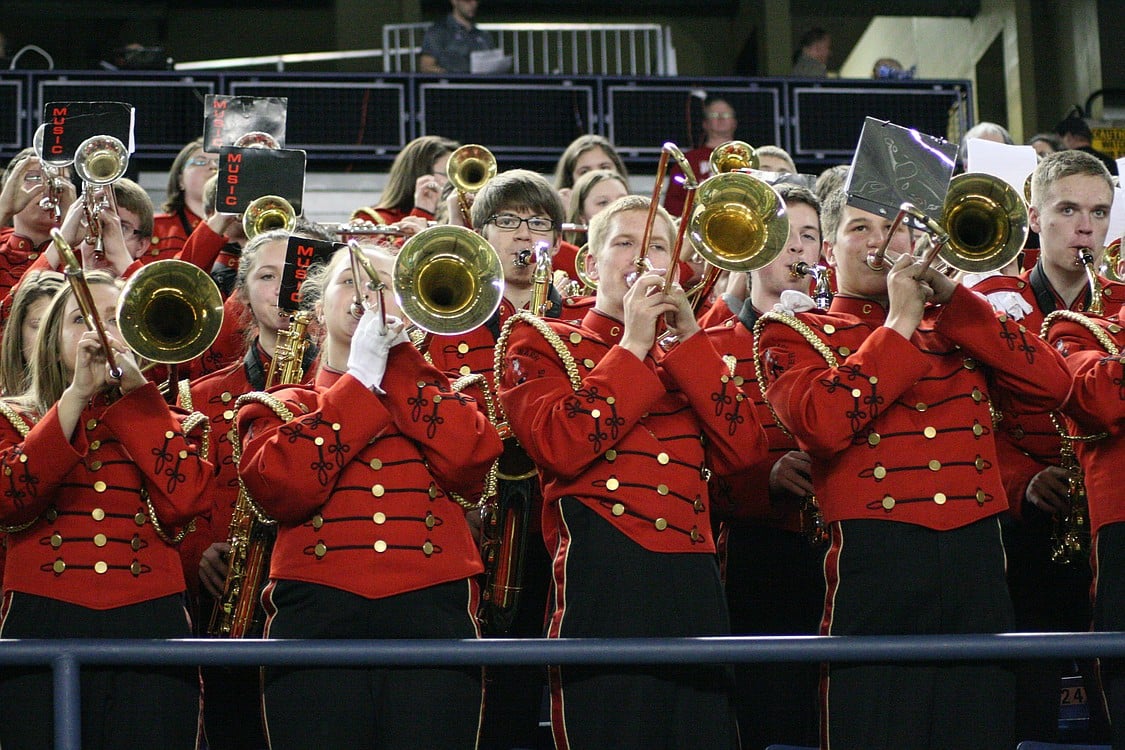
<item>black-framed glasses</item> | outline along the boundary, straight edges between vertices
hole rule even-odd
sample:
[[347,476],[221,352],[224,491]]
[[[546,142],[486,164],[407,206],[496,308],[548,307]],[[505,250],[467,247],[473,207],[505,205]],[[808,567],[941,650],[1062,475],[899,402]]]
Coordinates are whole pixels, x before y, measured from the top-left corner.
[[549,218],[541,217],[536,217],[522,218],[518,216],[510,214],[502,214],[490,217],[486,223],[492,223],[498,228],[505,231],[514,231],[518,229],[522,223],[526,223],[530,231],[544,233],[552,231],[555,226],[555,222]]

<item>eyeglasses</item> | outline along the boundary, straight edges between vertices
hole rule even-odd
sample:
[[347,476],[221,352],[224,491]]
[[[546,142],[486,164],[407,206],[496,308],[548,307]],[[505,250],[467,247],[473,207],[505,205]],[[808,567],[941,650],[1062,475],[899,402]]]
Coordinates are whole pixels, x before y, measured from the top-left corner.
[[522,218],[511,214],[504,214],[500,215],[495,215],[489,218],[486,223],[492,223],[498,228],[505,231],[514,231],[518,229],[522,223],[526,223],[530,231],[544,233],[552,231],[555,226],[555,222],[549,218],[539,217]]
[[187,162],[187,166],[200,167],[208,167],[212,169],[218,170],[219,165],[217,160],[212,160],[205,157],[194,157]]
[[723,112],[707,113],[705,118],[714,120],[716,119],[720,119],[724,120],[729,119],[735,119],[735,114],[733,113]]
[[138,240],[147,236],[143,231],[138,228],[133,227],[130,223],[123,221],[120,224],[125,240]]

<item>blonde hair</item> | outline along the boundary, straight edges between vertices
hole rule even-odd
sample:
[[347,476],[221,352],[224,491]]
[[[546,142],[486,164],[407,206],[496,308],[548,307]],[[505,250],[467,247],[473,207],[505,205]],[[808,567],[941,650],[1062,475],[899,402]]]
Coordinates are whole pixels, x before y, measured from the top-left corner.
[[[627,195],[616,200],[592,218],[588,229],[588,240],[590,257],[596,260],[600,257],[609,238],[608,234],[609,226],[613,218],[619,214],[631,211],[642,211],[647,213],[650,209],[651,201],[649,197],[638,195]],[[676,225],[670,214],[661,206],[657,204],[656,209],[657,216],[664,221],[667,227],[667,238],[669,242],[669,252],[676,233]]]
[[[11,401],[39,415],[45,414],[59,399],[73,377],[67,359],[60,354],[61,339],[67,305],[74,296],[73,287],[64,284],[54,296],[41,324],[30,364],[30,384],[24,395]],[[103,285],[110,286],[119,291],[121,286],[114,277],[103,271],[92,271],[84,273],[88,286]]]
[[0,343],[0,391],[7,396],[14,396],[24,393],[30,385],[30,375],[24,353],[23,326],[32,305],[40,300],[53,297],[65,284],[65,277],[59,272],[35,269],[23,276],[16,290]]

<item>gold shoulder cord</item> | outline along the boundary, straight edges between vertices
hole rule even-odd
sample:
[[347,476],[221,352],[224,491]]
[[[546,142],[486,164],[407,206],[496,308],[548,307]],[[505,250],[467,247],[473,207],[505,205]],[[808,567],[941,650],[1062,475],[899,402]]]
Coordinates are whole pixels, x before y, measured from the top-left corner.
[[1065,320],[1078,324],[1087,329],[1110,355],[1115,356],[1120,355],[1120,350],[1106,332],[1092,320],[1084,314],[1070,310],[1058,310],[1051,313],[1045,318],[1040,331],[1040,336],[1045,341],[1050,328],[1058,321]]
[[[0,400],[0,412],[12,425],[23,439],[30,431],[31,427],[27,423],[7,402]],[[14,526],[8,526],[0,525],[0,532],[7,533],[17,533],[27,529],[39,520],[39,516],[37,516],[27,523]]]
[[[185,537],[189,533],[195,530],[195,524],[194,519],[190,522],[174,536],[169,536],[159,521],[149,493],[142,483],[140,494],[144,501],[155,532],[163,541],[173,546],[178,545]],[[182,423],[181,428],[185,435],[193,431],[198,427],[202,427],[202,437],[200,449],[200,455],[204,460],[208,460],[210,449],[210,421],[206,415],[193,410]],[[185,379],[178,382],[178,387],[180,391],[181,400],[189,382]],[[191,400],[189,392],[185,408],[190,409]]]
[[[459,393],[474,385],[479,385],[482,393],[482,398],[485,404],[487,417],[491,425],[497,425],[497,405],[487,380],[482,373],[473,373],[459,378],[451,384],[451,390]],[[449,496],[466,510],[474,510],[483,506],[488,498],[496,494],[498,481],[497,476],[499,461],[499,456],[491,465],[486,475],[483,491],[479,503],[473,503],[456,493],[447,490]]]
[[547,340],[561,360],[567,373],[572,389],[576,392],[581,389],[581,380],[576,362],[563,341],[555,331],[540,318],[525,310],[514,314],[506,323],[495,346],[494,377],[497,384],[501,380],[509,335],[514,324],[518,319],[531,325]]
[[[268,407],[281,419],[285,422],[289,422],[294,419],[294,415],[282,401],[265,392],[256,391],[244,394],[236,399],[234,408],[236,412],[243,406],[251,402],[259,403]],[[247,501],[247,505],[257,520],[266,525],[275,525],[276,521],[268,516],[253,500],[246,488],[240,476],[239,481],[240,492],[244,494]],[[231,427],[231,438],[232,454],[235,465],[239,467],[242,454],[242,442],[240,437],[237,433],[237,421]]]
[[185,379],[178,380],[178,395],[182,408],[190,412],[194,410],[193,405],[193,400],[191,395],[189,379]]
[[[1039,336],[1045,340],[1050,328],[1056,323],[1062,320],[1070,321],[1087,329],[1108,354],[1118,356],[1121,352],[1110,336],[1092,320],[1084,314],[1070,310],[1058,310],[1049,314],[1044,320]],[[1075,441],[1090,442],[1108,437],[1108,433],[1104,432],[1086,436],[1069,434],[1058,416],[1058,412],[1051,412],[1050,416],[1059,435],[1065,441],[1071,442]]]
[[825,342],[821,340],[809,325],[789,314],[776,312],[767,312],[756,321],[753,331],[753,352],[755,367],[755,374],[762,397],[779,429],[790,438],[794,437],[783,424],[779,418],[774,408],[766,396],[767,385],[765,379],[759,345],[761,332],[767,322],[774,321],[787,325],[800,334],[824,359],[830,368],[837,368],[839,363],[834,354]]

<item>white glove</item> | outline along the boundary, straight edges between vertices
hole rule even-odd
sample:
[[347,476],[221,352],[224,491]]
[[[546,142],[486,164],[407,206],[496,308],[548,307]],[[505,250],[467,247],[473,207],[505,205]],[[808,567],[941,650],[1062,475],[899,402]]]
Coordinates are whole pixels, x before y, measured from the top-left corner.
[[390,349],[400,343],[410,341],[400,320],[391,316],[386,317],[386,329],[382,332],[378,313],[366,309],[353,334],[349,355],[347,372],[370,389],[378,389],[385,374]]
[[1019,293],[1010,291],[991,292],[984,295],[996,312],[1006,314],[1015,321],[1021,320],[1034,309]]
[[774,305],[773,311],[778,312],[792,316],[798,313],[816,309],[816,305],[813,299],[806,294],[796,290],[785,290],[780,294],[779,302]]

